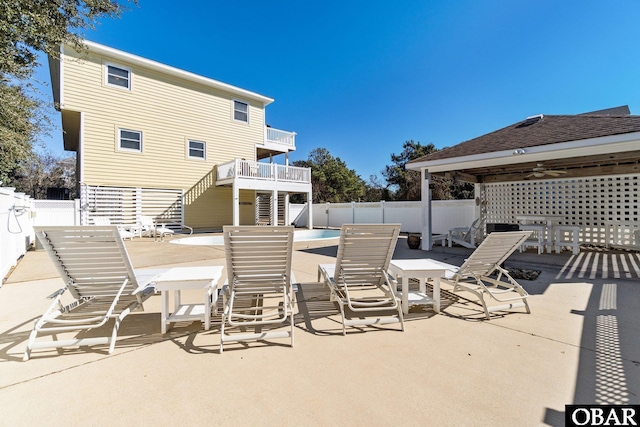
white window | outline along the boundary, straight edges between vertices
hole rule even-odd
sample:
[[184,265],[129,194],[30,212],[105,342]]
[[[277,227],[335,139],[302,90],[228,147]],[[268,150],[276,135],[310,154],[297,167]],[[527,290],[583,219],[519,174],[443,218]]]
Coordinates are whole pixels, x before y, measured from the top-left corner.
[[118,146],[120,150],[142,152],[142,132],[138,131],[122,129],[118,129]]
[[109,64],[105,64],[105,81],[107,85],[114,86],[122,88],[129,90],[131,89],[131,71],[123,67],[113,65]]
[[234,120],[243,122],[248,123],[249,121],[249,107],[248,103],[236,100],[234,100],[233,103],[234,107],[233,112],[233,116]]
[[187,150],[188,154],[188,158],[198,159],[202,159],[202,160],[206,159],[206,143],[202,141],[188,140],[188,145]]

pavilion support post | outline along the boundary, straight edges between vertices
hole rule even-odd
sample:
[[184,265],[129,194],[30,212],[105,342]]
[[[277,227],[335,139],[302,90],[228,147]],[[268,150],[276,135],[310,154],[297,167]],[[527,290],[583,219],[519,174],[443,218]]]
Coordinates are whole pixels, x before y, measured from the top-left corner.
[[432,222],[431,199],[431,192],[430,188],[431,180],[430,175],[426,169],[421,169],[421,194],[422,226],[422,230],[421,249],[428,251],[432,249]]
[[486,227],[487,216],[486,207],[486,201],[485,184],[481,183],[474,183],[474,189],[475,201],[476,199],[474,214],[475,212],[475,218],[481,218],[480,225],[485,228],[481,231],[481,237],[483,240]]
[[482,213],[483,199],[484,195],[482,194],[484,193],[483,188],[483,184],[478,183],[474,183],[474,192],[475,200],[477,201],[475,205],[475,216],[476,218],[481,217]]

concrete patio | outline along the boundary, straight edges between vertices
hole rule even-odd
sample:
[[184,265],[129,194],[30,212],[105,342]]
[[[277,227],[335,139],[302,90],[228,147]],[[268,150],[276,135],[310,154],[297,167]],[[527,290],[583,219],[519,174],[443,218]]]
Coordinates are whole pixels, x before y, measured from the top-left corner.
[[[32,360],[22,363],[22,355],[31,326],[51,303],[45,297],[63,285],[44,251],[29,251],[0,290],[0,425],[122,425],[126,424],[187,425],[420,425],[563,426],[565,404],[640,404],[639,278],[637,252],[582,251],[580,255],[515,253],[505,265],[542,271],[536,280],[519,280],[530,294],[531,315],[520,309],[485,321],[481,306],[461,295],[453,295],[443,286],[443,312],[436,314],[428,308],[414,307],[405,318],[405,333],[396,325],[349,330],[343,337],[339,311],[317,280],[317,264],[335,261],[336,238],[329,245],[296,243],[292,266],[298,282],[295,347],[290,349],[286,340],[230,345],[219,355],[219,317],[214,317],[212,330],[204,331],[200,322],[176,324],[164,336],[160,331],[160,296],[154,296],[145,303],[145,311],[129,315],[122,324],[114,353],[109,355],[104,347],[33,351]],[[134,267],[224,265],[224,251],[219,247],[181,246],[146,238],[125,242]],[[405,238],[399,240],[394,258],[432,258],[460,266],[470,249],[437,247],[431,252],[408,249]]]

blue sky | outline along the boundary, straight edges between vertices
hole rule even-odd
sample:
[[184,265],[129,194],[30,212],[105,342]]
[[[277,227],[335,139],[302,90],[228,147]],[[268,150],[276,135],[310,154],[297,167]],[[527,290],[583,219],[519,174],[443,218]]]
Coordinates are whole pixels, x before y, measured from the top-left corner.
[[[628,104],[633,114],[640,114],[640,24],[640,2],[636,0],[593,1],[445,0],[438,1],[328,0],[323,2],[247,0],[241,2],[141,0],[119,19],[102,21],[95,31],[84,32],[87,39],[269,96],[276,100],[266,108],[267,123],[275,128],[297,132],[297,151],[291,155],[291,160],[306,159],[311,150],[323,146],[366,180],[391,163],[390,153],[400,153],[404,142],[411,139],[443,148],[487,133],[536,114],[574,114]],[[55,154],[63,153],[59,130],[46,143]]]

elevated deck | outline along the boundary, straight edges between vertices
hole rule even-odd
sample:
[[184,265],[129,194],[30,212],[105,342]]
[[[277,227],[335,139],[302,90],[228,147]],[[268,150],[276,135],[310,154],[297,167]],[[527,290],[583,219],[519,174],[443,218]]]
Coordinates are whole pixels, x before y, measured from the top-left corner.
[[276,190],[286,192],[307,192],[311,191],[311,172],[310,168],[304,168],[273,163],[266,163],[235,159],[236,160],[218,165],[216,184],[218,186],[231,185],[236,185],[241,189],[268,190]]

